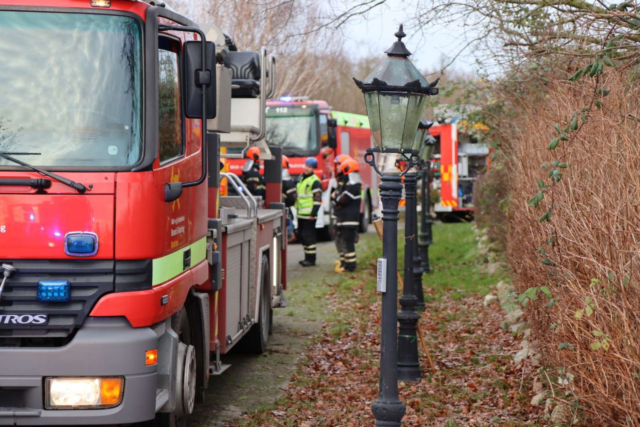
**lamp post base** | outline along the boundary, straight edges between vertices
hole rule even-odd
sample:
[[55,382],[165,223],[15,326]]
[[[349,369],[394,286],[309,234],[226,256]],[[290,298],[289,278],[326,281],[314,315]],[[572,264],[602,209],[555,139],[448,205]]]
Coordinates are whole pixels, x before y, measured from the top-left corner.
[[375,424],[376,427],[400,427],[402,424],[402,418],[404,417],[406,410],[405,406],[399,399],[395,400],[389,400],[379,397],[372,405],[372,411],[375,418],[376,419]]
[[402,309],[398,314],[398,318],[400,326],[399,330],[398,351],[398,380],[404,382],[413,382],[420,381],[422,377],[419,360],[418,347],[417,324],[421,317],[416,311],[417,298],[413,295],[408,296],[404,295],[399,299]]

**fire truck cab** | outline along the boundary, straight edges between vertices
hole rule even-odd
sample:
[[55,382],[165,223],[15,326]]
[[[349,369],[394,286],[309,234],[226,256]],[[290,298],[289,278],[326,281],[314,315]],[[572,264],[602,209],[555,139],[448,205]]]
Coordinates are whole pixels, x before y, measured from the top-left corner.
[[274,149],[265,165],[268,192],[262,201],[239,189],[238,196],[220,197],[220,150],[225,141],[242,139],[247,144],[264,144],[266,96],[274,91],[275,59],[266,52],[237,52],[227,44],[225,35],[213,25],[199,25],[159,2],[128,0],[0,0],[0,83],[0,292],[0,425],[109,425],[145,422],[158,426],[183,426],[210,382],[210,377],[222,374],[228,367],[220,363],[220,356],[239,344],[256,353],[265,352],[272,323],[272,309],[286,304],[286,224],[281,197],[280,152]]
[[480,142],[472,135],[463,131],[455,119],[432,126],[429,130],[436,141],[434,156],[435,179],[433,181],[433,186],[440,191],[440,201],[435,205],[434,209],[439,218],[445,218],[453,216],[465,216],[472,215],[474,207],[473,200],[474,185],[479,175],[485,171],[489,165],[489,158],[490,150],[488,145]]

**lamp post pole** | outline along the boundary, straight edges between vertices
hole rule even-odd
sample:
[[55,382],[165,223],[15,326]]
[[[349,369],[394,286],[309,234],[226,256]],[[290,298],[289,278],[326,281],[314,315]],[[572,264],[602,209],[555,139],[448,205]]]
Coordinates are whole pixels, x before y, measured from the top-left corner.
[[419,238],[419,251],[422,264],[423,273],[430,273],[429,250],[429,246],[433,243],[432,236],[432,221],[430,211],[431,210],[430,203],[431,171],[430,162],[427,161],[423,170],[421,173],[421,194],[422,211],[421,218],[421,224]]
[[400,326],[400,333],[398,343],[398,380],[406,382],[419,381],[421,377],[418,349],[417,324],[421,316],[416,312],[416,307],[419,301],[416,294],[417,287],[421,288],[421,276],[416,282],[414,272],[414,251],[417,234],[417,204],[416,199],[417,177],[415,171],[409,171],[404,177],[406,206],[405,229],[405,253],[404,276],[404,287],[403,294],[400,298],[401,310],[398,315]]
[[380,362],[381,366],[379,396],[372,405],[372,411],[376,420],[375,426],[400,426],[406,410],[405,406],[399,399],[397,362],[398,358],[397,345],[398,334],[397,323],[397,254],[398,245],[397,236],[398,207],[402,194],[401,176],[383,174],[379,188],[383,207],[382,213],[383,227],[383,257],[386,261],[386,290],[382,294],[382,318],[381,353]]

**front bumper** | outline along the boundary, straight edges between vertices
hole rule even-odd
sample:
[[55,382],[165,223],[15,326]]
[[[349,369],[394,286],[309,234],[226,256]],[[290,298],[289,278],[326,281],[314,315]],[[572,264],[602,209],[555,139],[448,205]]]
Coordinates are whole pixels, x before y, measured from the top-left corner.
[[[158,348],[159,337],[152,328],[132,328],[124,318],[88,318],[70,343],[63,347],[53,348],[0,347],[0,425],[88,425],[121,424],[140,422],[154,418],[156,409],[156,392],[159,376],[157,366],[145,366],[145,351]],[[96,376],[121,376],[125,377],[123,402],[117,407],[108,409],[84,410],[44,410],[44,377],[92,377]]]

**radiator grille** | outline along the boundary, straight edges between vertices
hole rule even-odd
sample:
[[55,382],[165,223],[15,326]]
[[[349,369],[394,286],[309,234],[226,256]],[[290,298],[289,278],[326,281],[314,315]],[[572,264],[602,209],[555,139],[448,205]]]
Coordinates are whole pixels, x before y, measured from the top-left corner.
[[[8,337],[15,338],[63,338],[69,336],[76,328],[80,327],[99,298],[108,293],[113,292],[114,286],[114,260],[80,261],[56,261],[38,260],[20,261],[0,260],[0,263],[9,263],[19,270],[8,280],[0,300],[0,315],[25,314],[33,315],[46,314],[49,318],[48,325],[0,325],[0,338]],[[62,303],[45,303],[37,300],[37,285],[41,280],[68,280],[71,286],[71,301]]]

